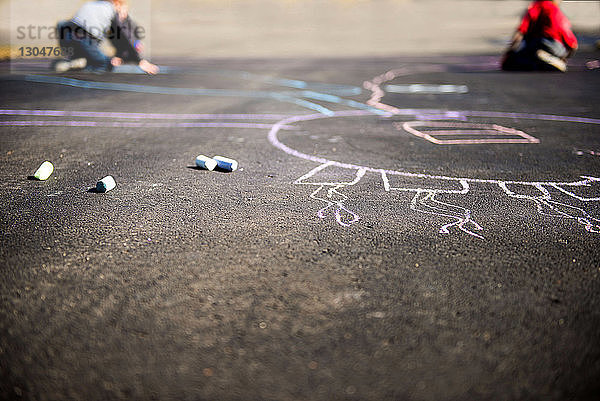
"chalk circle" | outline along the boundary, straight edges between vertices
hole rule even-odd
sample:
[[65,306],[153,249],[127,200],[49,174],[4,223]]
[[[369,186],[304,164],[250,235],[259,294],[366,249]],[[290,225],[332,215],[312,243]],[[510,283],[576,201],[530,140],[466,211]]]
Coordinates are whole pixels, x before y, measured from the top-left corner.
[[[386,192],[399,191],[413,194],[409,209],[419,213],[434,216],[443,221],[437,231],[441,234],[459,232],[480,239],[486,239],[483,235],[484,227],[474,220],[472,211],[459,200],[454,199],[469,194],[473,185],[488,185],[508,198],[534,205],[538,214],[550,218],[568,220],[580,226],[590,233],[600,233],[600,221],[581,204],[600,201],[598,186],[600,178],[586,175],[587,171],[582,171],[581,176],[569,181],[551,180],[528,180],[468,177],[457,175],[436,174],[369,166],[356,163],[341,162],[313,153],[312,155],[293,148],[280,141],[277,135],[283,125],[339,117],[349,117],[368,116],[366,112],[354,111],[335,112],[333,116],[312,115],[291,117],[280,121],[273,126],[268,137],[271,144],[289,155],[320,164],[296,180],[296,185],[307,185],[313,188],[310,198],[323,205],[316,215],[321,219],[334,218],[338,225],[348,227],[361,219],[358,213],[352,210],[347,189],[358,184],[367,173],[378,174]],[[495,139],[514,139],[538,146],[539,140],[516,129],[490,124],[450,121],[410,121],[399,125],[413,135],[427,139],[431,142],[439,137],[467,137],[472,141],[474,135],[504,137]],[[339,168],[354,171],[356,175],[353,180],[342,180],[322,175]],[[600,125],[600,120],[573,121],[572,117],[545,116],[548,120],[568,122],[582,122]],[[510,142],[512,146],[529,146],[522,142]],[[479,117],[485,117],[485,112],[470,112]],[[407,110],[405,115],[414,114],[416,118],[419,112]],[[533,115],[521,115],[522,118],[539,119]],[[465,118],[467,113],[455,112],[458,117]],[[497,165],[491,162],[493,174],[497,172]],[[559,174],[556,165],[549,173]],[[591,193],[581,193],[581,189],[591,189]],[[422,149],[440,148],[437,144]],[[461,149],[472,144],[462,142]],[[460,159],[455,159],[449,164],[460,163]],[[356,130],[358,125],[354,124],[348,128]],[[389,146],[389,141],[382,141],[384,146]],[[485,161],[486,153],[478,159]],[[458,184],[457,188],[448,187]],[[598,208],[595,203],[592,208]]]
[[[573,146],[581,148],[598,146],[595,132],[600,120],[567,116],[471,111],[400,109],[400,113],[387,117],[376,116],[366,111],[340,111],[331,116],[316,114],[286,118],[274,125],[269,136],[272,145],[295,157],[353,170],[364,169],[368,172],[390,171],[394,174],[409,176],[430,176],[447,180],[459,181],[464,178],[473,181],[510,181],[529,182],[578,180],[580,175],[597,175],[598,166],[596,159],[579,157],[572,152]],[[576,134],[567,147],[563,140],[565,131]],[[298,127],[296,131],[281,132],[284,125]],[[437,116],[439,120],[422,120],[422,117]],[[333,143],[329,137],[341,138]]]

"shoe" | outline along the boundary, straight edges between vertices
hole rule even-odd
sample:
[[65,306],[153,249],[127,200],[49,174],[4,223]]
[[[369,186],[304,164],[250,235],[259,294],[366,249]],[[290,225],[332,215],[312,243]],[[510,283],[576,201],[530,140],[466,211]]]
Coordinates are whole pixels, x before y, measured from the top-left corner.
[[557,70],[562,72],[566,72],[567,68],[566,62],[544,50],[540,49],[536,53],[538,59],[547,64],[553,67]]
[[87,64],[87,60],[84,58],[77,58],[79,59],[67,60],[61,60],[55,63],[54,68],[55,71],[61,73],[71,70],[81,69],[85,68]]

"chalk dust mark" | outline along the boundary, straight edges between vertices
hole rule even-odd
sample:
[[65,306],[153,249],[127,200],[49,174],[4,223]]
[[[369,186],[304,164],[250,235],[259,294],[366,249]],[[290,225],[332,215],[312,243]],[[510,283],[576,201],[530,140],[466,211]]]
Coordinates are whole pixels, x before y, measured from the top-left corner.
[[[438,232],[450,235],[455,229],[477,238],[485,238],[478,232],[484,229],[473,219],[471,210],[439,199],[440,194],[459,196],[469,193],[471,184],[491,185],[500,188],[504,194],[512,198],[534,202],[537,206],[537,211],[542,215],[569,219],[584,227],[590,233],[600,233],[600,221],[581,208],[569,204],[565,201],[559,202],[550,195],[548,188],[554,189],[575,200],[583,202],[600,202],[599,190],[593,184],[600,183],[600,178],[581,176],[581,181],[555,182],[517,181],[468,177],[458,177],[385,169],[331,160],[324,157],[307,154],[291,148],[281,142],[278,137],[281,128],[290,124],[325,119],[347,117],[372,116],[368,111],[336,111],[332,117],[317,114],[289,117],[274,124],[268,136],[270,143],[288,155],[320,164],[295,181],[295,184],[312,185],[317,187],[311,194],[310,198],[327,203],[318,213],[318,218],[324,218],[333,212],[337,222],[343,226],[349,226],[360,219],[357,213],[350,211],[346,206],[348,197],[341,192],[343,188],[358,184],[366,173],[375,173],[381,176],[383,188],[386,192],[395,191],[411,192],[415,194],[411,203],[411,210],[451,219],[452,221],[442,226]],[[435,114],[477,115],[478,116],[521,118],[595,124],[600,124],[599,120],[576,117],[471,111],[467,112],[447,112],[440,110],[427,110],[401,109],[399,114],[416,116],[420,113]],[[307,182],[308,179],[328,168],[340,168],[355,174],[354,180],[343,182],[331,174],[325,182]],[[511,190],[509,186],[527,189],[526,194]],[[584,196],[574,191],[585,191],[594,196]],[[390,178],[394,180],[394,186],[390,182]]]
[[585,154],[587,154],[593,156],[600,156],[600,151],[596,151],[587,149],[576,149],[575,151],[574,149],[574,154],[581,156]]

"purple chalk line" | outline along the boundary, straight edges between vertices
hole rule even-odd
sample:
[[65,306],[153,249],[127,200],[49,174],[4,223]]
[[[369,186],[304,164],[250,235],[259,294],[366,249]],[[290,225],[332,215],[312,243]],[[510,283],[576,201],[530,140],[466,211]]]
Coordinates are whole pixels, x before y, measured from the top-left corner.
[[110,118],[141,119],[173,119],[177,120],[192,119],[202,120],[211,119],[240,120],[262,119],[269,120],[279,120],[290,116],[291,115],[271,114],[184,114],[162,113],[136,113],[114,112],[76,111],[46,110],[20,110],[0,109],[0,115],[6,115],[60,117],[87,117]]
[[504,118],[527,119],[533,119],[551,121],[596,124],[600,124],[600,119],[587,118],[583,117],[564,116],[545,114],[517,113],[511,112],[473,111],[466,110],[464,111],[448,111],[437,109],[399,109],[394,113],[398,115],[415,116],[419,119],[425,120],[448,119],[460,119],[468,116],[473,117]]
[[[173,123],[161,122],[154,123],[134,122],[107,122],[85,121],[0,121],[0,126],[55,126],[78,127],[137,128],[139,127],[156,128],[247,128],[268,129],[272,129],[272,124],[248,123],[213,123],[177,122]],[[292,130],[298,128],[283,124],[282,129]]]
[[[573,182],[532,182],[469,178],[467,177],[453,177],[384,169],[339,162],[321,157],[307,154],[291,148],[280,141],[277,135],[281,126],[307,121],[311,121],[339,117],[364,116],[372,116],[371,112],[351,110],[352,111],[337,111],[331,116],[327,116],[320,114],[305,115],[289,117],[274,124],[268,134],[268,139],[271,144],[285,153],[291,156],[315,162],[324,165],[337,167],[354,170],[361,170],[386,175],[393,175],[450,181],[458,181],[468,187],[468,183],[513,184],[528,184],[578,185],[585,181]],[[533,119],[600,124],[600,120],[567,116],[508,113],[466,111],[461,113],[471,115],[501,117],[510,117],[528,119]],[[407,109],[400,109],[398,114],[411,114],[415,110]]]
[[506,118],[529,119],[533,119],[553,121],[570,122],[581,123],[600,124],[600,119],[596,119],[580,117],[576,117],[564,116],[541,114],[519,113],[493,112],[464,111],[462,110],[461,114],[476,117],[495,117]]

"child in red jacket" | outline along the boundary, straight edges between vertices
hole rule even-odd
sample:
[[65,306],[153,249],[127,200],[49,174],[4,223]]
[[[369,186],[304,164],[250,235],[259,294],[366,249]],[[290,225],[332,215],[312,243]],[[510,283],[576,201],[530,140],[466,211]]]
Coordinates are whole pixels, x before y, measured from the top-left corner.
[[577,40],[571,29],[570,23],[559,7],[561,0],[535,0],[530,5],[513,37],[512,42],[502,61],[502,69],[507,70],[553,70],[566,71],[566,59],[574,53],[578,45]]

